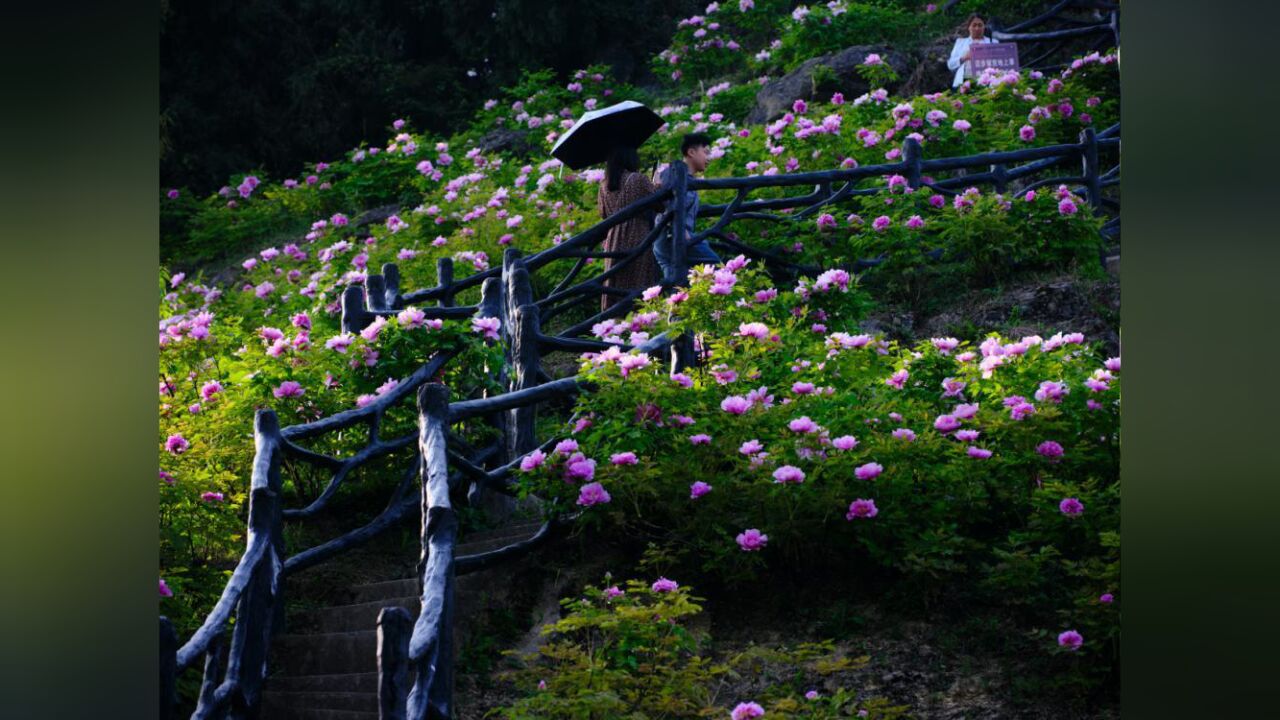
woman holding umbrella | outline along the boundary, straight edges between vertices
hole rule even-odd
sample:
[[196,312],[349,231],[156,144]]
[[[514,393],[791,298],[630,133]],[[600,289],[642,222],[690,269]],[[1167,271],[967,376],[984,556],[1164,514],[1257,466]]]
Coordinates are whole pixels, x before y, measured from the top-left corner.
[[[639,102],[627,100],[611,106],[584,113],[552,148],[551,154],[570,168],[579,169],[606,162],[606,176],[598,192],[598,206],[602,219],[607,219],[621,209],[655,192],[652,182],[640,172],[637,148],[666,123],[659,115]],[[660,274],[653,252],[642,252],[616,274],[604,280],[605,287],[639,291],[659,283]],[[653,211],[622,222],[610,228],[604,241],[604,250],[611,252],[631,252],[641,245],[653,226]],[[617,302],[614,297],[604,294],[601,301],[602,312]],[[616,264],[612,257],[606,260],[606,272]]]
[[[599,187],[598,208],[602,219],[606,219],[622,208],[655,192],[655,187],[644,173],[639,172],[639,158],[636,148],[617,144],[611,152],[607,161],[605,178]],[[624,268],[603,282],[606,287],[630,290],[640,290],[659,284],[660,274],[654,253],[645,251]],[[640,246],[653,226],[652,211],[629,219],[610,228],[602,245],[606,252],[629,252]],[[601,311],[606,310],[617,301],[614,297],[606,294],[601,297]],[[614,266],[614,258],[607,258],[605,262],[606,271]]]

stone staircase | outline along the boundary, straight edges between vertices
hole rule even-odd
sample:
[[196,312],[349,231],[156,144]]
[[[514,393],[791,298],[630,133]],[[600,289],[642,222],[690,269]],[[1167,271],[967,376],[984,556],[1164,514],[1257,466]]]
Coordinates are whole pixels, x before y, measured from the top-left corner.
[[[377,617],[383,607],[396,606],[406,608],[415,618],[419,610],[418,579],[408,577],[350,587],[343,604],[309,610],[290,618],[286,628],[307,628],[303,631],[275,636],[270,653],[270,674],[264,688],[261,717],[267,720],[378,720]],[[458,577],[456,585],[455,652],[466,644],[470,625],[479,609],[505,593],[510,574],[499,567]],[[471,555],[500,548],[532,536],[540,526],[540,522],[516,522],[497,529],[467,534],[457,548],[457,556]]]

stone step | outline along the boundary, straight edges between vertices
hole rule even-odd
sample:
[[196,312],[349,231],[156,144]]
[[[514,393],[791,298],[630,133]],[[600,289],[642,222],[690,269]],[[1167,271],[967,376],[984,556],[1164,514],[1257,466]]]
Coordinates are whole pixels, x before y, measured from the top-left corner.
[[380,599],[362,603],[323,608],[306,612],[299,617],[297,624],[302,627],[314,627],[319,633],[328,633],[358,631],[376,629],[378,616],[383,608],[391,606],[402,607],[409,611],[411,616],[416,618],[419,610],[420,597],[414,595],[397,598]]
[[[419,591],[416,578],[407,577],[354,586],[352,590],[351,604],[361,604],[386,599],[393,599],[417,595]],[[456,558],[500,549],[514,543],[528,539],[540,525],[525,531],[495,536],[485,540],[477,541],[468,538],[468,542],[459,544],[456,551]]]
[[266,680],[265,690],[287,693],[324,692],[376,693],[378,688],[378,672],[373,672],[361,673],[335,674],[292,676],[271,676]]
[[368,713],[377,713],[379,709],[377,693],[337,692],[283,692],[275,690],[265,690],[263,696],[263,717],[269,718],[284,717],[287,712],[309,710],[342,711]]
[[417,577],[408,577],[355,586],[352,589],[352,604],[361,604],[400,597],[416,596],[419,590]]
[[496,537],[504,537],[521,534],[529,536],[538,530],[544,522],[540,520],[532,520],[518,522],[489,530],[467,533],[462,539],[467,542],[487,540]]
[[262,715],[263,719],[276,720],[379,720],[379,712],[371,711],[340,710],[317,708],[291,708],[280,706],[269,708],[264,706]]
[[362,631],[302,634],[283,634],[275,637],[271,651],[275,673],[282,676],[329,675],[355,673],[377,673],[376,629]]

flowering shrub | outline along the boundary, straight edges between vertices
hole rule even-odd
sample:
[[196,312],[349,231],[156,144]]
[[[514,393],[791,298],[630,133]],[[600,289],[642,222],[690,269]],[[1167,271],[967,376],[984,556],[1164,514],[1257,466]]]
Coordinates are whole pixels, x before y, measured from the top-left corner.
[[[501,363],[500,349],[489,345],[463,321],[429,321],[413,310],[376,322],[359,334],[339,333],[336,303],[330,302],[345,286],[334,269],[317,270],[308,275],[313,291],[305,294],[287,279],[266,294],[257,291],[301,265],[299,248],[286,252],[263,252],[240,290],[223,291],[177,275],[162,281],[166,292],[160,303],[159,460],[161,574],[170,592],[161,605],[182,633],[193,631],[222,589],[222,568],[243,551],[243,519],[254,448],[249,434],[257,408],[274,408],[282,425],[301,423],[367,404],[404,382],[434,351],[457,351],[461,356],[446,367],[444,381],[459,387],[483,387],[490,382],[484,369]],[[287,467],[284,484],[290,504],[313,500],[329,477],[301,464]],[[416,410],[411,396],[385,415],[381,430],[385,439],[416,430]],[[307,445],[318,451],[346,455],[359,445],[361,433],[325,436]]]
[[[689,619],[701,612],[701,606],[689,589],[663,577],[652,584],[636,580],[614,585],[608,576],[600,587],[587,586],[581,596],[563,601],[563,618],[542,630],[550,639],[523,669],[506,674],[525,696],[498,712],[509,720],[599,717],[740,718],[763,717],[819,720],[857,716],[884,720],[905,717],[906,707],[892,705],[881,698],[861,698],[845,687],[829,694],[811,689],[820,682],[847,682],[851,673],[865,666],[868,658],[838,657],[831,641],[774,649],[754,647],[722,658],[705,653],[705,640],[686,626]],[[752,698],[727,698],[715,690],[729,680],[751,680]]]
[[[700,567],[730,582],[748,582],[774,567],[879,569],[896,574],[916,597],[927,598],[949,585],[968,584],[993,602],[1011,605],[1029,626],[1053,629],[1061,623],[1082,633],[1086,641],[1075,650],[1108,665],[1107,641],[1118,638],[1118,615],[1095,601],[1118,583],[1118,474],[1119,358],[1100,358],[1078,332],[1007,340],[992,334],[978,346],[942,337],[908,347],[856,330],[856,313],[824,309],[824,303],[858,294],[827,274],[780,293],[738,259],[716,270],[694,268],[687,293],[644,303],[630,319],[654,317],[647,331],[698,329],[706,366],[674,377],[660,362],[636,362],[637,354],[612,350],[584,355],[583,369],[599,388],[581,398],[575,412],[593,422],[573,435],[570,465],[625,452],[636,457],[635,464],[602,467],[584,478],[600,485],[613,500],[607,512],[588,507],[584,521],[613,526],[624,535],[661,527],[699,557]],[[525,488],[550,499],[553,510],[570,509],[581,480],[557,465],[524,475]]]

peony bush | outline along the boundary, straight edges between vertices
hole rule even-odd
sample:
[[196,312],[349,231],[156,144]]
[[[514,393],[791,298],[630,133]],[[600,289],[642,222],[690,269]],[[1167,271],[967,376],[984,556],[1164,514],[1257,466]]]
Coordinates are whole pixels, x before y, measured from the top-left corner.
[[[655,358],[616,348],[584,356],[582,370],[599,388],[581,398],[567,436],[546,459],[522,466],[525,490],[549,499],[554,512],[582,511],[582,521],[628,536],[682,544],[697,561],[696,569],[733,584],[754,582],[769,574],[840,568],[856,574],[895,578],[921,602],[961,585],[992,603],[1008,605],[1030,632],[1080,631],[1084,641],[1041,646],[1098,660],[1085,674],[1109,667],[1119,625],[1114,603],[1096,602],[1118,586],[1120,359],[1101,357],[1079,332],[1008,339],[992,334],[978,344],[940,337],[908,346],[857,330],[856,284],[834,270],[780,292],[740,256],[717,269],[694,268],[687,293],[649,300],[619,324],[626,330],[697,332],[705,366],[675,374]],[[586,481],[605,502],[581,503]],[[605,340],[620,340],[617,326],[596,331]]]

